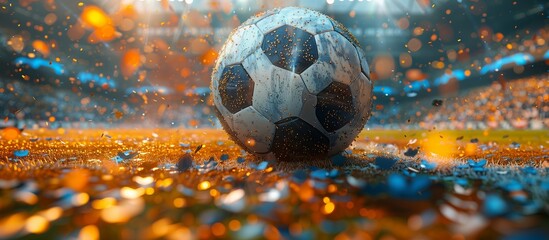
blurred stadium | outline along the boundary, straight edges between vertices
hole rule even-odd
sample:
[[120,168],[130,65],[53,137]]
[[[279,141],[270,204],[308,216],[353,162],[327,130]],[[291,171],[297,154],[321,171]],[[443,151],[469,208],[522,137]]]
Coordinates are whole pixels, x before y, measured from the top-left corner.
[[[541,129],[549,127],[549,98],[547,65],[549,60],[547,12],[548,3],[544,1],[521,2],[500,0],[487,3],[483,1],[402,1],[382,0],[360,1],[260,1],[238,0],[232,1],[210,0],[206,1],[142,0],[73,2],[65,1],[2,0],[0,23],[0,97],[2,126],[16,126],[20,128],[99,127],[133,126],[203,128],[220,127],[210,108],[209,84],[211,71],[219,49],[231,31],[251,15],[270,8],[297,5],[314,9],[330,15],[350,28],[367,52],[375,85],[375,108],[367,128],[452,129]],[[442,100],[443,107],[432,106],[433,100]]]
[[[0,239],[419,239],[547,239],[549,226],[549,24],[549,2],[540,0],[145,0],[0,0],[0,205]],[[374,87],[374,109],[365,129],[342,154],[312,162],[278,161],[254,157],[229,140],[215,116],[209,87],[211,74],[219,50],[233,29],[258,12],[284,6],[303,6],[327,14],[348,27],[366,51]]]

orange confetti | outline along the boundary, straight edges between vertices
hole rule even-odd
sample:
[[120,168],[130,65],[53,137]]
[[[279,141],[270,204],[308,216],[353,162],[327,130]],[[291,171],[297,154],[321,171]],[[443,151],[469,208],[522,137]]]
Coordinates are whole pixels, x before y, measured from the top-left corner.
[[211,48],[202,55],[201,60],[202,64],[207,65],[211,65],[216,62],[214,61],[216,60],[218,55],[217,51],[214,50],[216,49]]
[[40,53],[45,57],[48,57],[50,53],[50,49],[48,45],[48,44],[41,40],[34,40],[32,44],[33,48]]
[[67,31],[67,36],[73,41],[78,40],[83,37],[86,32],[84,28],[81,24],[76,24],[71,26],[70,26],[68,30]]
[[187,88],[188,87],[184,84],[177,84],[176,87],[176,91],[179,92],[184,92]]
[[386,54],[381,54],[377,56],[376,56],[373,61],[373,69],[380,79],[383,79],[391,77],[393,75],[395,67],[395,63],[394,61],[393,56]]
[[125,77],[129,77],[133,75],[141,65],[141,55],[138,49],[132,49],[130,50],[129,50],[125,53],[124,54],[121,60],[121,67],[122,73]]
[[134,6],[132,5],[126,5],[120,8],[119,14],[120,14],[124,17],[128,18],[132,18],[137,17],[137,12]]
[[183,68],[180,72],[181,77],[186,78],[190,76],[191,74],[191,70],[188,68]]
[[200,123],[199,121],[195,119],[192,119],[188,121],[188,124],[193,127],[197,127]]
[[109,16],[101,9],[99,7],[93,6],[88,6],[86,7],[85,7],[81,15],[81,19],[88,25],[94,28],[100,28],[111,24],[111,20]]
[[408,80],[414,81],[423,80],[427,78],[428,76],[420,70],[418,69],[411,69],[407,70],[405,75]]
[[162,8],[166,10],[172,11],[171,5],[170,4],[168,0],[162,0],[161,3]]
[[94,28],[100,28],[111,23],[110,19],[104,11],[98,7],[94,6],[89,6],[85,7],[81,15],[81,19],[88,25]]
[[465,155],[467,156],[471,156],[475,155],[475,154],[477,150],[477,145],[473,143],[467,143],[465,147]]
[[423,6],[431,6],[431,1],[429,0],[420,0],[417,2]]
[[496,33],[495,38],[496,41],[499,42],[502,40],[503,40],[504,36],[502,33]]
[[2,137],[7,140],[11,140],[15,139],[19,137],[20,133],[19,129],[18,129],[14,127],[8,127],[2,130]]
[[104,27],[98,28],[90,35],[89,40],[91,43],[95,43],[98,41],[108,42],[116,38],[116,31],[114,27],[110,25],[105,25]]
[[177,26],[179,22],[180,18],[179,15],[175,14],[171,14],[169,18],[169,21],[167,25],[170,26]]
[[421,49],[422,45],[421,41],[420,40],[416,38],[413,38],[408,41],[407,46],[408,49],[413,52],[416,52]]
[[116,119],[120,119],[125,115],[123,113],[119,111],[115,111],[114,114]]
[[63,182],[65,186],[72,189],[76,191],[83,191],[86,187],[87,186],[90,175],[90,174],[89,170],[83,169],[76,169],[66,174],[63,180]]
[[307,202],[314,197],[314,190],[310,185],[309,183],[305,183],[300,187],[298,193],[299,199],[305,202]]

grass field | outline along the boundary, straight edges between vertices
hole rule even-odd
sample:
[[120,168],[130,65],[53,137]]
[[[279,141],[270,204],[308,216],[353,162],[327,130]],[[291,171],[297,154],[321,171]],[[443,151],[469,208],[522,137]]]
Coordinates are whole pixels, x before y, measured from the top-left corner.
[[469,130],[434,130],[430,131],[424,130],[379,130],[364,130],[358,137],[365,138],[376,139],[376,141],[398,143],[407,143],[410,139],[417,138],[424,138],[431,134],[438,134],[455,139],[462,137],[464,141],[469,141],[472,139],[478,139],[479,142],[487,143],[488,142],[496,142],[504,144],[510,144],[514,142],[526,145],[549,145],[549,130]]
[[371,130],[362,132],[355,143],[342,155],[310,162],[279,162],[268,159],[260,159],[244,152],[221,130],[209,129],[184,130],[180,129],[122,129],[90,130],[58,129],[25,131],[13,140],[0,139],[0,238],[24,238],[139,239],[227,239],[310,239],[409,239],[415,237],[434,239],[482,239],[525,234],[531,239],[540,239],[548,234],[549,224],[548,131],[421,131]]

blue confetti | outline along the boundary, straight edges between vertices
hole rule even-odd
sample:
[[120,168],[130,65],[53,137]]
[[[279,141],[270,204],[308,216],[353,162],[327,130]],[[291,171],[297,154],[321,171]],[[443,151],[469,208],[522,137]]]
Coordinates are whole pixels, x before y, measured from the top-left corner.
[[549,191],[549,179],[547,179],[540,184],[541,189],[546,190],[544,191]]
[[235,180],[234,176],[231,175],[227,175],[222,178],[223,181],[232,182]]
[[240,239],[254,239],[263,236],[264,228],[265,228],[265,224],[261,223],[257,223],[253,224],[246,224],[238,230],[237,234],[237,238]]
[[521,145],[519,143],[515,142],[514,142],[510,144],[509,147],[515,149],[521,148],[520,147]]
[[220,221],[224,219],[225,217],[223,212],[215,209],[210,209],[212,210],[207,210],[202,213],[198,218],[201,223],[210,225]]
[[164,169],[166,170],[171,169],[176,167],[176,165],[171,163],[164,163],[166,164],[161,164],[158,166],[160,169]]
[[523,189],[523,186],[518,181],[514,180],[510,180],[499,184],[500,186],[501,187],[507,191],[511,192],[515,191],[519,191]]
[[406,179],[405,177],[397,174],[391,174],[388,178],[388,182],[389,188],[393,190],[398,192],[401,191],[405,191],[407,186]]
[[522,171],[523,172],[527,174],[535,175],[537,174],[537,170],[533,167],[531,166],[527,166],[521,169]]
[[459,169],[465,169],[469,168],[469,165],[467,164],[462,164],[458,165],[454,168]]
[[22,150],[15,150],[14,152],[14,156],[17,157],[27,157],[29,154],[29,150],[24,149]]
[[180,143],[179,145],[184,148],[189,148],[190,146],[190,144],[188,143]]
[[307,178],[307,173],[303,170],[298,170],[294,172],[293,176],[293,180],[298,183],[300,183],[304,182]]
[[337,169],[333,169],[329,172],[328,176],[331,178],[336,178],[339,174],[339,170]]
[[429,187],[431,185],[431,181],[428,176],[418,176],[413,178],[409,178],[405,176],[398,174],[390,174],[387,180],[388,189],[390,194],[396,197],[411,199],[425,199],[430,196]]
[[265,203],[261,203],[253,207],[252,212],[253,212],[262,217],[265,218],[273,220],[277,220],[275,215],[272,213],[277,209],[278,205],[279,204],[272,202],[263,202]]
[[479,146],[479,148],[481,151],[485,151],[491,148],[487,145],[483,144]]
[[483,210],[486,215],[490,217],[500,216],[505,214],[506,212],[507,214],[508,205],[501,197],[495,194],[491,194],[487,195],[484,202],[484,206]]
[[120,152],[117,154],[117,158],[118,157],[124,160],[128,160],[133,158],[139,154],[138,152],[135,152],[131,150],[125,150],[127,151]]
[[474,160],[470,159],[468,161],[468,165],[473,168],[482,168],[486,165],[487,161],[486,159],[480,159],[479,161],[475,162]]
[[218,164],[219,163],[215,161],[213,157],[212,157],[202,165],[196,166],[197,169],[202,172],[208,172],[215,169]]
[[266,161],[265,161],[261,162],[261,163],[257,165],[256,170],[265,170],[267,168],[268,164],[268,162]]
[[225,161],[229,159],[229,155],[227,154],[222,154],[220,158],[220,160]]
[[405,176],[412,177],[413,177],[417,176],[417,172],[415,171],[413,171],[409,168],[405,169],[403,169],[402,172]]
[[366,185],[366,181],[362,179],[356,178],[350,175],[348,176],[347,177],[347,181],[351,186],[356,187],[362,187]]
[[421,162],[420,167],[426,170],[434,170],[436,168],[437,164],[436,162],[429,162],[426,160],[421,160]]
[[182,185],[178,185],[177,188],[178,191],[185,196],[190,197],[194,196],[195,194],[195,190],[194,190],[190,188],[188,188]]
[[313,189],[314,188],[318,190],[325,190],[327,188],[328,184],[326,181],[322,181],[314,180],[312,182]]
[[123,162],[124,160],[123,158],[117,155],[118,156],[116,156],[110,159],[112,160],[116,163],[118,164],[119,163]]
[[322,169],[317,169],[319,170],[312,171],[310,174],[312,178],[320,179],[322,180],[327,179],[327,178],[329,174],[326,170]]
[[463,187],[467,187],[469,184],[468,180],[464,178],[456,178],[455,181],[455,183]]

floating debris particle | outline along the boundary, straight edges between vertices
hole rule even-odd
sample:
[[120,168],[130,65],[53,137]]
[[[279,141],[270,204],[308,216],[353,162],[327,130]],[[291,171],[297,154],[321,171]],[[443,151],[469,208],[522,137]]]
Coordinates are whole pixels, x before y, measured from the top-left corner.
[[181,157],[176,165],[178,171],[181,172],[187,171],[193,167],[193,159],[191,155],[189,154],[185,154],[185,155]]
[[374,165],[378,168],[382,170],[388,170],[399,160],[395,158],[383,157],[379,156],[381,157],[376,157],[374,161]]
[[408,148],[406,152],[404,152],[404,155],[408,157],[413,157],[417,155],[419,151],[419,148],[411,149],[413,148]]
[[195,153],[196,153],[205,147],[207,145],[202,144],[198,146],[197,147],[194,152]]

